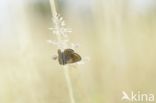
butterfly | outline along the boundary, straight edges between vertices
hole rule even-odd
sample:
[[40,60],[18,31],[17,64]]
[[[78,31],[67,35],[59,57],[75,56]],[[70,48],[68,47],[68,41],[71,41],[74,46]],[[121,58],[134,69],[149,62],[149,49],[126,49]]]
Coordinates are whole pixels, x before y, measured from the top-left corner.
[[60,65],[64,65],[68,64],[75,63],[81,60],[81,56],[78,54],[73,51],[75,50],[70,49],[66,49],[62,52],[59,48],[58,51],[58,60]]

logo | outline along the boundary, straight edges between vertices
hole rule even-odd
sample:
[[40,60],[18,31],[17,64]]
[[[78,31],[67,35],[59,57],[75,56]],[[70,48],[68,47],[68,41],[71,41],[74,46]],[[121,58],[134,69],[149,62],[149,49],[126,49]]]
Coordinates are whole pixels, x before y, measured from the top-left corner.
[[124,91],[122,91],[122,96],[121,100],[124,101],[138,102],[154,102],[154,94],[150,93],[143,93],[139,91],[136,92],[132,91],[128,93],[127,93]]

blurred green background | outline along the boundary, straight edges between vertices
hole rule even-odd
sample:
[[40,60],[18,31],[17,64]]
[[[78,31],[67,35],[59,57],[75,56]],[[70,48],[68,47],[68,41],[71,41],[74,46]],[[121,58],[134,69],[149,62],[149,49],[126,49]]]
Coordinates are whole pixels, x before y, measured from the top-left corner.
[[[71,27],[73,32],[69,35],[71,42],[75,42],[80,44],[78,51],[81,56],[88,56],[92,59],[84,65],[79,65],[75,68],[70,68],[70,75],[72,82],[76,103],[125,103],[125,101],[121,101],[122,91],[128,92],[133,91],[135,92],[140,91],[144,93],[151,93],[156,94],[156,84],[155,80],[156,76],[156,0],[56,0],[56,7],[59,14],[64,17],[67,27]],[[47,43],[49,39],[55,40],[55,37],[48,28],[53,26],[51,19],[52,16],[50,8],[49,0],[1,0],[0,3],[0,75],[0,103],[70,103],[66,81],[65,80],[63,71],[57,61],[52,60],[52,56],[57,53],[56,47]]]

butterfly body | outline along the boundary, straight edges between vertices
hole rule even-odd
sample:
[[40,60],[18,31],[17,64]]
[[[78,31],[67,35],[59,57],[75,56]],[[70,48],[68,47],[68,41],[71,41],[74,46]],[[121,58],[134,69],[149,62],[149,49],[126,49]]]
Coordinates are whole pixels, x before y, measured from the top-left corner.
[[71,64],[71,63],[75,63],[81,60],[81,56],[78,54],[73,51],[75,50],[70,49],[66,49],[62,52],[59,48],[58,53],[58,60],[60,65]]

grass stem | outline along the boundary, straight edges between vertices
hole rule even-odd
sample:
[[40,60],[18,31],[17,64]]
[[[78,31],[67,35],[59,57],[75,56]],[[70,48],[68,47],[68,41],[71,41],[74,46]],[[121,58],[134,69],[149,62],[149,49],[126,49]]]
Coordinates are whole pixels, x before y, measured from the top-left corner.
[[[63,66],[63,70],[64,72],[65,78],[67,85],[68,90],[71,103],[75,103],[75,101],[73,91],[71,79],[69,73],[69,66],[67,65],[68,66]],[[52,17],[56,17],[58,15],[56,10],[55,1],[54,0],[50,0],[51,11],[52,13]],[[62,42],[64,41],[61,39],[61,35],[57,35],[57,41]],[[58,49],[60,49],[64,48],[62,47],[60,48]]]

